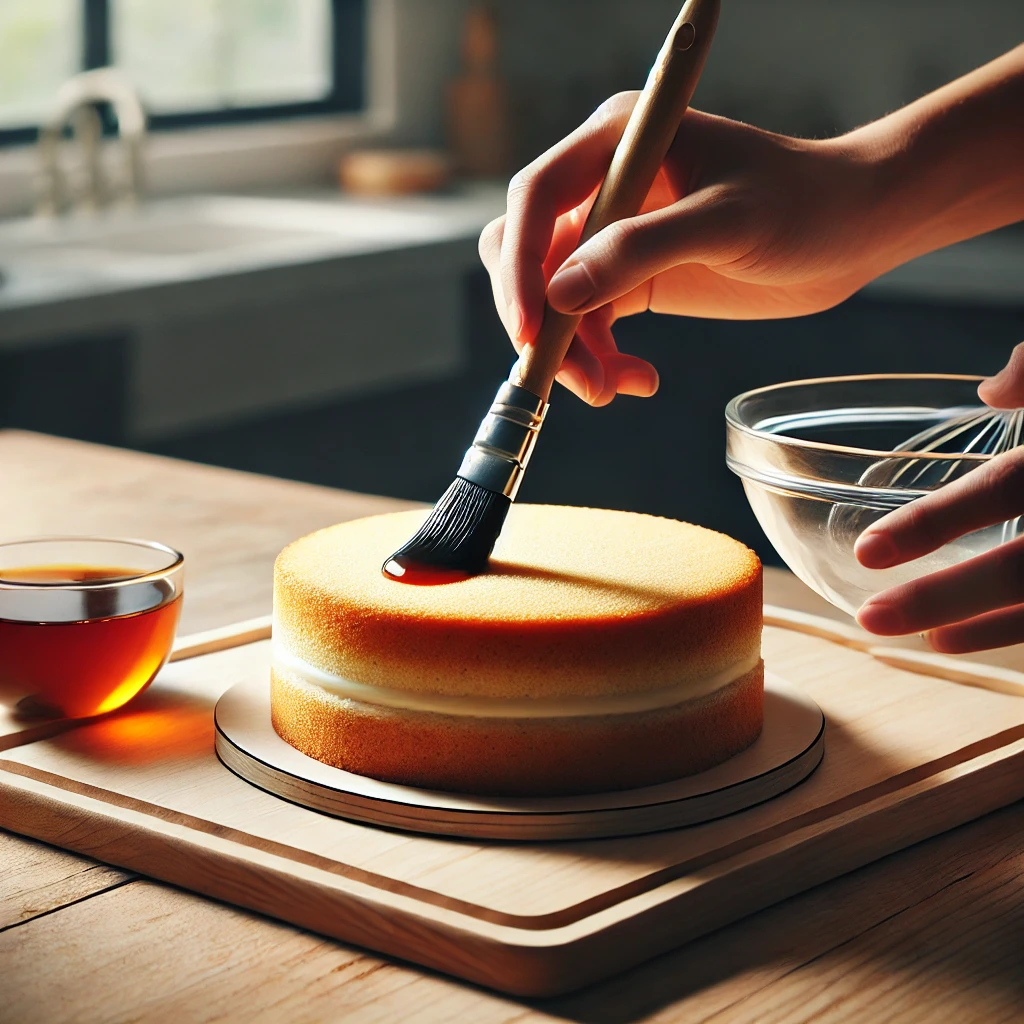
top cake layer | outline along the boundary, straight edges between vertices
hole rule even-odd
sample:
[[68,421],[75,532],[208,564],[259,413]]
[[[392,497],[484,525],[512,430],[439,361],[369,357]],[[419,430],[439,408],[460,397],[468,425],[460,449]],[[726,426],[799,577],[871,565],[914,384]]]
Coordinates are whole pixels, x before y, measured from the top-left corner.
[[624,694],[682,686],[691,681],[706,692],[708,679],[720,676],[722,686],[758,657],[762,620],[761,567],[755,553],[725,535],[677,521],[639,514],[594,509],[513,504],[487,574],[438,586],[414,586],[388,579],[381,573],[382,562],[415,532],[427,513],[414,511],[350,521],[304,537],[285,548],[275,564],[274,641],[283,652],[320,670],[355,682],[394,689],[459,696],[544,697]]

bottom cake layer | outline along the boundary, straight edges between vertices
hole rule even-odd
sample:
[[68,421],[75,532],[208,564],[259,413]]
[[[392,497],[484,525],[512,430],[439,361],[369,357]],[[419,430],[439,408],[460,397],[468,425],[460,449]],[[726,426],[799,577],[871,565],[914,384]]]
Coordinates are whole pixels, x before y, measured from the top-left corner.
[[285,741],[316,760],[360,775],[416,787],[474,794],[513,796],[558,796],[636,788],[695,774],[720,763],[751,745],[760,733],[763,720],[763,663],[711,694],[664,709],[639,713],[567,718],[483,718],[402,710],[341,698],[277,665],[271,671],[272,726]]

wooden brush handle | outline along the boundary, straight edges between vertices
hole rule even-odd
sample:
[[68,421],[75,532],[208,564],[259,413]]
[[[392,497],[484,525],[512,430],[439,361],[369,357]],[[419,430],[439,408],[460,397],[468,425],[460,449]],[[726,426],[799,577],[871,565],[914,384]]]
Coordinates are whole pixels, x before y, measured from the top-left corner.
[[[636,215],[652,186],[671,145],[698,82],[717,24],[721,0],[687,0],[668,34],[620,140],[603,183],[583,229],[580,245],[614,221]],[[542,326],[535,340],[524,348],[509,380],[546,400],[581,318],[577,315],[561,313],[545,304]]]

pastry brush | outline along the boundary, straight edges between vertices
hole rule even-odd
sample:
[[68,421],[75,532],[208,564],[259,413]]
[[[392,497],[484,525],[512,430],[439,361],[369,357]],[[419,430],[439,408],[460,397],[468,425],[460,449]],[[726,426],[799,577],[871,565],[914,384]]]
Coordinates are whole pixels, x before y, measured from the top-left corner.
[[[408,582],[435,582],[483,572],[512,502],[515,498],[547,411],[549,392],[582,317],[556,311],[546,304],[538,337],[524,347],[507,380],[501,386],[456,475],[417,533],[384,564],[384,574]],[[637,215],[666,156],[698,82],[718,20],[720,0],[687,0],[670,30],[615,151],[607,173],[581,233],[580,245],[614,221]]]

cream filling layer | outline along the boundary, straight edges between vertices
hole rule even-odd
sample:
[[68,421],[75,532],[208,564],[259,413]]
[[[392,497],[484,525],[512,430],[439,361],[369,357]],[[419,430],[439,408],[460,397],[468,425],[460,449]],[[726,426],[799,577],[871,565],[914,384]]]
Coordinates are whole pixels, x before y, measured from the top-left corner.
[[563,718],[635,713],[668,708],[719,690],[754,669],[761,662],[760,650],[718,672],[671,687],[634,693],[576,697],[516,698],[458,696],[410,691],[359,683],[317,668],[275,644],[273,648],[273,661],[275,665],[341,698],[398,709],[478,718]]

